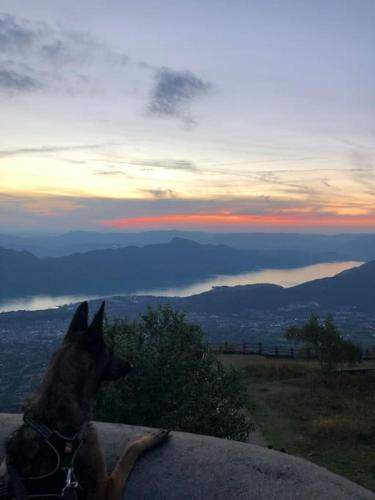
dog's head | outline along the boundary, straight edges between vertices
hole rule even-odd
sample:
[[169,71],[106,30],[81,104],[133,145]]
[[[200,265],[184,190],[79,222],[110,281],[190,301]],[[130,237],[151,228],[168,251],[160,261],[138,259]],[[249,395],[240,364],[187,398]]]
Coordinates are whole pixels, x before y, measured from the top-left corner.
[[112,347],[108,346],[104,338],[103,332],[104,312],[105,305],[104,301],[89,325],[88,320],[88,306],[87,302],[83,302],[78,307],[72,319],[67,333],[64,339],[64,344],[68,347],[75,349],[82,364],[82,370],[86,372],[85,376],[90,377],[93,383],[97,386],[103,381],[112,381],[126,376],[131,370],[131,364],[115,355]]

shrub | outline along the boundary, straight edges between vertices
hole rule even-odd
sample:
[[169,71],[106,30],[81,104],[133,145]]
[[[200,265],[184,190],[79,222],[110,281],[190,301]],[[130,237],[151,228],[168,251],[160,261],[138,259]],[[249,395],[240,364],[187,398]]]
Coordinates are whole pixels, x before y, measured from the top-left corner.
[[155,310],[149,309],[139,322],[116,321],[107,327],[107,335],[118,354],[133,363],[134,369],[126,380],[106,385],[99,394],[96,412],[98,418],[105,420],[192,432],[245,441],[252,425],[243,408],[247,406],[247,392],[245,377],[240,371],[233,369],[225,369],[208,350],[202,340],[204,336],[199,326],[188,323],[182,314],[175,312],[169,307],[159,308]]

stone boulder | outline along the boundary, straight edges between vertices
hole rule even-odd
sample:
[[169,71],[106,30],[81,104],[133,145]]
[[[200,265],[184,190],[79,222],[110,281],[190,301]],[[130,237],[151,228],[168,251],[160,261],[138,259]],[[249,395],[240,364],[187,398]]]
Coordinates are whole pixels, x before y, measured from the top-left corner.
[[[315,500],[375,500],[375,494],[344,478],[334,474],[303,459],[253,445],[210,437],[179,432],[173,432],[167,444],[148,453],[139,460],[129,478],[123,498],[129,500],[235,500],[242,499],[265,500],[287,500],[292,499]],[[105,452],[109,471],[113,466],[117,457],[129,441],[151,430],[147,428],[134,426],[96,422]],[[0,414],[0,457],[4,454],[3,442],[5,437],[21,423],[21,414]]]

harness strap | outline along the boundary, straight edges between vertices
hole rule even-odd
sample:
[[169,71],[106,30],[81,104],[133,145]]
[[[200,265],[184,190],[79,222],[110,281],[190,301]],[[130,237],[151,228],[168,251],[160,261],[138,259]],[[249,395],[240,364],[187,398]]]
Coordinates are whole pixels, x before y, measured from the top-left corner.
[[82,443],[83,435],[86,428],[86,424],[76,433],[72,436],[65,436],[54,430],[49,429],[46,425],[36,422],[30,417],[25,414],[24,419],[25,424],[35,430],[54,451],[56,455],[57,463],[55,469],[49,473],[41,476],[31,477],[20,477],[15,470],[9,469],[10,478],[17,500],[28,500],[32,498],[52,497],[57,498],[77,498],[75,494],[80,492],[80,486],[75,477],[73,466],[75,456]]
[[38,433],[45,439],[49,439],[53,433],[53,431],[43,424],[39,424],[25,414],[23,418],[25,424],[26,424],[32,428]]

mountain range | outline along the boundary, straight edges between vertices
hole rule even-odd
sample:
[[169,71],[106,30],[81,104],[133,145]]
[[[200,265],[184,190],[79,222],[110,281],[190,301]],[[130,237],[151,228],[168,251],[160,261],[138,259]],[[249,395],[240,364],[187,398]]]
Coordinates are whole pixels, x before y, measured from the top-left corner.
[[59,235],[18,235],[0,234],[0,246],[10,249],[21,251],[27,251],[39,257],[54,257],[65,256],[79,252],[86,252],[94,250],[117,249],[132,245],[141,246],[168,243],[174,238],[178,237],[191,240],[201,244],[227,245],[235,249],[261,251],[297,251],[318,254],[325,253],[336,254],[339,260],[361,260],[365,261],[375,259],[375,234],[346,234],[330,235],[286,233],[212,233],[206,232],[169,230],[171,231],[148,231],[135,233],[75,231]]
[[124,293],[165,286],[189,283],[217,274],[232,274],[264,268],[287,268],[340,260],[334,252],[311,252],[291,249],[285,250],[245,250],[233,248],[224,245],[202,244],[182,238],[174,238],[171,242],[149,245],[141,247],[133,246],[117,249],[97,250],[60,257],[37,257],[29,252],[0,248],[0,296],[24,296],[36,294],[61,294],[84,293],[105,294],[120,292]]

